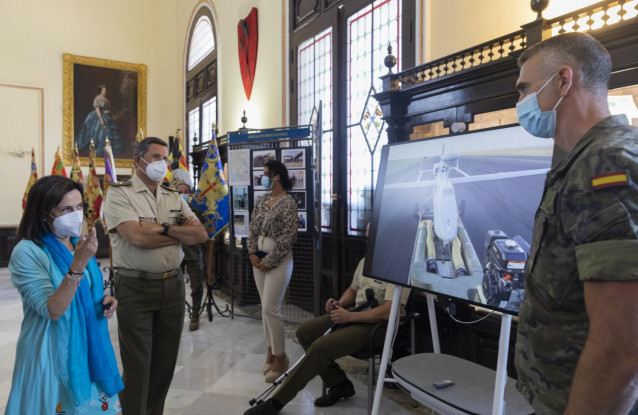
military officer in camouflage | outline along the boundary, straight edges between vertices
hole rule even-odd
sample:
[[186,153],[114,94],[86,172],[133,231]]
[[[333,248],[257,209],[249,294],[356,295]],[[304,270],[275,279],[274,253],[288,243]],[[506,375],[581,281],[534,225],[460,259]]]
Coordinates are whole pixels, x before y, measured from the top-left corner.
[[592,37],[581,33],[570,33],[556,36],[526,50],[519,58],[520,74],[516,85],[521,95],[517,108],[520,125],[537,137],[554,137],[556,145],[567,155],[556,161],[547,176],[543,196],[535,220],[532,245],[528,263],[526,294],[520,308],[515,362],[518,374],[517,388],[529,399],[537,414],[619,414],[634,413],[638,392],[638,184],[638,128],[628,125],[625,116],[610,116],[607,101],[607,93],[611,70],[611,59],[604,47]]
[[[183,256],[179,243],[193,244],[205,242],[208,236],[200,222],[176,190],[161,184],[167,171],[168,147],[164,141],[155,137],[148,137],[136,144],[134,163],[136,175],[128,182],[115,184],[109,189],[105,202],[104,210],[113,252],[114,284],[119,304],[117,309],[119,344],[123,370],[124,390],[120,393],[123,415],[161,415],[174,372],[185,314],[185,294],[184,281],[179,266]],[[183,222],[178,218],[187,218]]]

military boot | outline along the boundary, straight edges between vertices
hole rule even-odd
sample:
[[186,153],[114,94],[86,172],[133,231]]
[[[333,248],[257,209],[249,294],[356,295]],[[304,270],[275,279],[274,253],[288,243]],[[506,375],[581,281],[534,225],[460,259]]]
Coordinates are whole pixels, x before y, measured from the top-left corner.
[[199,308],[193,308],[192,311],[191,316],[191,320],[189,326],[189,330],[191,331],[195,331],[199,329]]

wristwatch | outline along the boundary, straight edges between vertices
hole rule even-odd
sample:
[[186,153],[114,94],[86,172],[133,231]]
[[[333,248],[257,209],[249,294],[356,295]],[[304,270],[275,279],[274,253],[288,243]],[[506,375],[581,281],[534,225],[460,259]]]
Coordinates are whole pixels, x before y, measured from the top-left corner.
[[165,222],[163,223],[162,224],[163,228],[164,226],[164,231],[160,234],[164,235],[167,235],[170,225],[169,223]]

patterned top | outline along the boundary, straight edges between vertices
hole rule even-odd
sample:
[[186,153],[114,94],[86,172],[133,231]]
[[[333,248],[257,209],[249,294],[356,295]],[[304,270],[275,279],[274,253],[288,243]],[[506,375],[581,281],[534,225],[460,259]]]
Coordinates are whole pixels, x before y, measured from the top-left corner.
[[567,404],[576,367],[588,335],[589,323],[584,298],[584,281],[638,280],[638,159],[638,128],[627,125],[623,115],[604,119],[586,133],[569,155],[548,173],[542,200],[535,219],[531,252],[527,267],[527,284],[525,297],[520,308],[515,361],[518,374],[517,387],[529,400],[538,414],[562,414]]
[[293,197],[287,193],[274,203],[272,207],[268,209],[268,202],[271,198],[271,192],[259,197],[253,210],[249,228],[249,236],[247,242],[249,254],[254,254],[257,250],[257,242],[260,235],[272,238],[275,242],[275,248],[262,260],[268,268],[275,268],[283,258],[291,251],[292,247],[296,240],[298,223],[297,203]]

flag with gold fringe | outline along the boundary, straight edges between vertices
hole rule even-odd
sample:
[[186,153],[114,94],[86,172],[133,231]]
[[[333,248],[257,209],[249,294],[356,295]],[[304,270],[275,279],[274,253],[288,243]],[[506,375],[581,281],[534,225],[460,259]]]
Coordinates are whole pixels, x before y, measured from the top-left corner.
[[35,151],[32,147],[31,156],[31,171],[30,176],[24,195],[23,194],[22,207],[23,211],[25,210],[27,201],[28,194],[32,186],[38,179],[36,162],[35,155]]
[[64,177],[68,177],[68,176],[65,169],[64,163],[62,157],[60,148],[58,147],[55,157],[54,162],[52,169],[51,175],[59,175]]
[[229,223],[229,196],[228,187],[224,175],[216,139],[213,133],[202,170],[197,189],[191,199],[191,207],[201,212],[201,218],[204,226],[211,239]]
[[82,184],[84,184],[84,180],[82,171],[78,149],[76,144],[74,148],[74,155],[71,173],[70,178],[72,180]]
[[85,213],[85,217],[87,221],[87,224],[90,228],[99,218],[103,198],[102,191],[95,166],[95,160],[96,154],[93,142],[91,140],[89,155],[89,171],[85,193],[85,197],[84,197],[86,206]]

